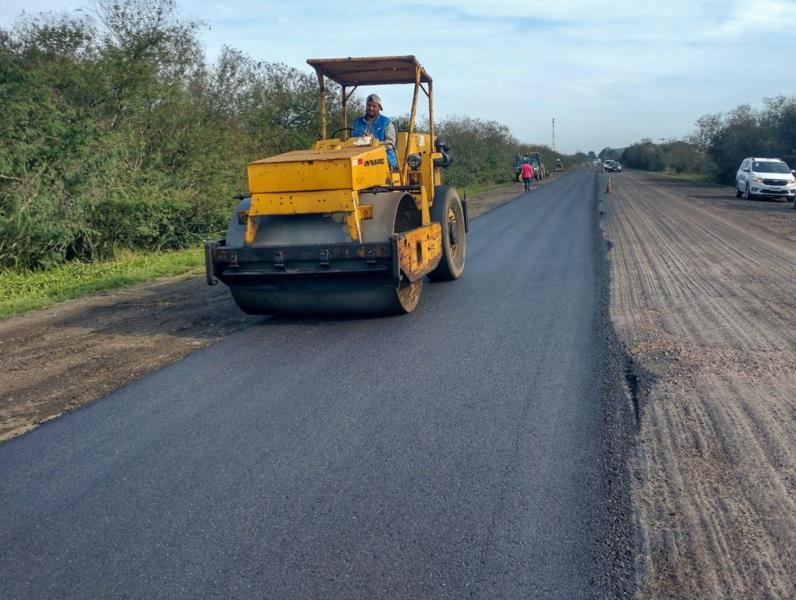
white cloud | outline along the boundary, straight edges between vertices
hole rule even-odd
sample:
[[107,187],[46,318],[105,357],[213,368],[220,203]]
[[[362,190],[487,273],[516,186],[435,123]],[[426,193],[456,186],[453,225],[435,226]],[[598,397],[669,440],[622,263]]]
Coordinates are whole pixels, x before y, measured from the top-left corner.
[[749,0],[745,2],[736,2],[729,11],[728,18],[715,27],[705,33],[710,37],[719,39],[728,37],[737,38],[746,35],[753,35],[759,31],[774,33],[779,32],[793,32],[796,27],[796,3],[783,0]]

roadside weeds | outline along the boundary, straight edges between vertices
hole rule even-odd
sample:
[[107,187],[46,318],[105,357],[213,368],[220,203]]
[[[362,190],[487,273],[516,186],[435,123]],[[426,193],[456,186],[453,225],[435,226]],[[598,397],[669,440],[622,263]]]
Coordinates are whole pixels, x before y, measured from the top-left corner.
[[182,275],[188,273],[198,273],[203,264],[202,248],[190,248],[182,250],[154,253],[142,253],[122,252],[116,259],[95,263],[73,261],[44,271],[26,272],[5,271],[0,273],[0,320],[67,300],[78,298],[102,291],[148,281],[161,277]]

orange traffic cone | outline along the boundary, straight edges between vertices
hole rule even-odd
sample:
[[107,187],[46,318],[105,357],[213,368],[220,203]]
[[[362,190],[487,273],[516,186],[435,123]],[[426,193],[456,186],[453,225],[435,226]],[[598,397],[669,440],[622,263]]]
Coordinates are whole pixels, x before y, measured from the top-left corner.
[[607,179],[607,183],[605,192],[607,193],[611,193],[612,192],[611,185],[611,176],[609,175]]

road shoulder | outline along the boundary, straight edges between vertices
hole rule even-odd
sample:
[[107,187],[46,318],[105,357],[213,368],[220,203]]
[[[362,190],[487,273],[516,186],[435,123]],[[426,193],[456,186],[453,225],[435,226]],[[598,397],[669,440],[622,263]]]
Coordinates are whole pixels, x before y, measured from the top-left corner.
[[792,568],[796,543],[796,372],[796,247],[793,226],[796,221],[791,204],[737,200],[730,189],[630,171],[613,178],[612,193],[603,195],[605,233],[612,246],[610,254],[612,283],[611,316],[630,361],[627,373],[628,386],[639,409],[640,427],[632,466],[634,500],[642,532],[643,579],[640,598],[745,597],[796,597],[796,582]]

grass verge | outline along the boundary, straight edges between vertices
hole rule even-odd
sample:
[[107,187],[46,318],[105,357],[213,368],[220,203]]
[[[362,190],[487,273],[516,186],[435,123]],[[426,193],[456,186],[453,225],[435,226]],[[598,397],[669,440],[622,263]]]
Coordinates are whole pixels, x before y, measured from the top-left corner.
[[673,170],[667,170],[656,172],[659,174],[666,176],[700,183],[704,183],[718,185],[707,176],[702,174],[694,173],[678,173]]
[[146,281],[159,277],[200,271],[204,265],[203,248],[191,248],[183,250],[155,253],[143,253],[123,252],[113,260],[94,263],[87,263],[75,261],[43,271],[12,271],[0,272],[0,320],[58,302],[83,296],[99,291]]

